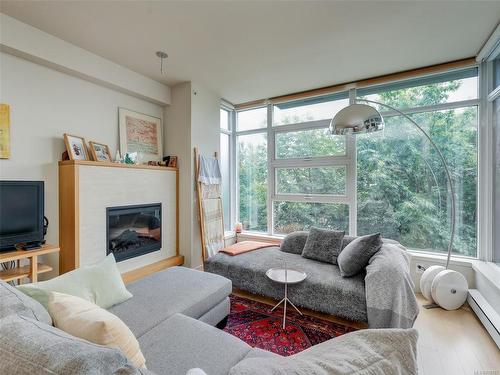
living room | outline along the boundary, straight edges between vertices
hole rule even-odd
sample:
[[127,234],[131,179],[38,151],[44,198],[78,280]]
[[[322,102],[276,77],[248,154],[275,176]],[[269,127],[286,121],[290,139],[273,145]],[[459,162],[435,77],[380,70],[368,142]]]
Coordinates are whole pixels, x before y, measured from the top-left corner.
[[0,1],[0,352],[0,374],[156,374],[160,375],[347,374],[500,374],[500,127],[498,117],[500,90],[500,2],[492,1],[317,1],[9,1]]

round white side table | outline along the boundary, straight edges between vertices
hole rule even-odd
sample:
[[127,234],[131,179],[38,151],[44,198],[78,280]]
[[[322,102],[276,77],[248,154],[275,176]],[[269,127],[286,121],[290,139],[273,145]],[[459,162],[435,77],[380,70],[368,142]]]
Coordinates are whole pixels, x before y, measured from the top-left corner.
[[287,289],[289,284],[296,284],[301,282],[306,279],[307,275],[305,272],[299,271],[294,269],[282,268],[271,268],[266,272],[266,276],[270,279],[276,282],[284,284],[284,298],[276,305],[275,305],[271,311],[273,311],[280,305],[284,303],[283,323],[282,327],[285,328],[287,307],[287,302],[301,315],[303,315],[299,309],[292,303],[288,297],[288,293]]

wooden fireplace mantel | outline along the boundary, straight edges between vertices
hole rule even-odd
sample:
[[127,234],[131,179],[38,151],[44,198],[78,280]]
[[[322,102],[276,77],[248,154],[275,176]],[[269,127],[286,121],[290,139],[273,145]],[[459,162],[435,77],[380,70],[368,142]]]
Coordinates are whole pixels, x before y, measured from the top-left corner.
[[[165,218],[172,226],[170,239],[164,256],[160,259],[158,254],[148,263],[135,265],[121,270],[129,280],[134,279],[148,271],[155,272],[159,269],[182,264],[184,259],[179,253],[179,172],[177,168],[143,165],[131,165],[107,162],[85,161],[59,161],[59,242],[60,248],[59,273],[62,274],[86,264],[93,263],[85,257],[87,252],[93,252],[91,256],[93,261],[106,254],[106,241],[100,236],[92,242],[92,246],[88,246],[87,236],[89,235],[88,223],[92,216],[99,218],[105,214],[105,207],[88,207],[99,201],[105,202],[108,196],[112,202],[115,195],[124,199],[135,191],[139,191],[132,198],[137,200],[137,194],[144,194],[147,201],[147,194],[151,189],[153,196],[151,200],[163,201],[163,205],[168,207],[169,216]],[[129,203],[121,201],[110,205],[125,205]],[[96,251],[103,252],[96,255]],[[173,227],[175,222],[175,231]]]
[[167,167],[159,166],[155,166],[140,164],[128,164],[108,162],[103,162],[80,160],[67,160],[63,161],[59,161],[59,166],[87,166],[108,167],[117,168],[140,169],[149,169],[154,170],[173,171],[178,172],[178,168]]

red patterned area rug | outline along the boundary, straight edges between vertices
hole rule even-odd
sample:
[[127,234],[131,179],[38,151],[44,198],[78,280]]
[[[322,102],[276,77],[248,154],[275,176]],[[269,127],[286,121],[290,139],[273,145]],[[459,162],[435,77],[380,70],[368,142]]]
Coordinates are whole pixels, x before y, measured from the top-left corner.
[[224,330],[244,341],[251,346],[263,349],[284,356],[293,355],[319,343],[355,330],[355,328],[321,319],[316,317],[298,314],[295,310],[287,308],[286,328],[282,330],[283,310],[282,305],[271,312],[272,306],[235,295],[231,295],[231,309],[227,325]]

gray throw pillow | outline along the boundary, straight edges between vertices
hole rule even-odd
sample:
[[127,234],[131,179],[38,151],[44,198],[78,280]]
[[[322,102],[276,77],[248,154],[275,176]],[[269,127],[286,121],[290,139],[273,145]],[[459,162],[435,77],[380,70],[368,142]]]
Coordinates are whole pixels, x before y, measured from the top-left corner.
[[46,309],[37,301],[23,293],[14,287],[4,281],[0,280],[0,319],[13,314],[25,316],[42,322],[47,324],[52,325],[52,320]]
[[338,263],[341,275],[345,277],[353,276],[361,272],[367,265],[372,256],[379,251],[382,245],[382,240],[379,232],[375,234],[361,236],[355,239],[351,242],[343,249],[338,258]]
[[285,237],[281,245],[280,250],[287,253],[298,254],[298,255],[302,254],[303,250],[309,234],[307,231],[297,231],[289,234]]
[[356,237],[345,235],[342,241],[342,250],[350,243],[357,238],[358,237]]
[[0,320],[0,351],[1,355],[0,366],[0,374],[32,375],[77,374],[86,374],[90,375],[105,374],[136,375],[142,373],[129,363],[120,350],[97,345],[74,337],[56,328],[32,319],[16,315],[11,315]]
[[312,227],[310,231],[302,253],[302,257],[328,263],[337,264],[337,258],[341,251],[342,246],[342,242],[344,235],[344,231],[323,229]]

